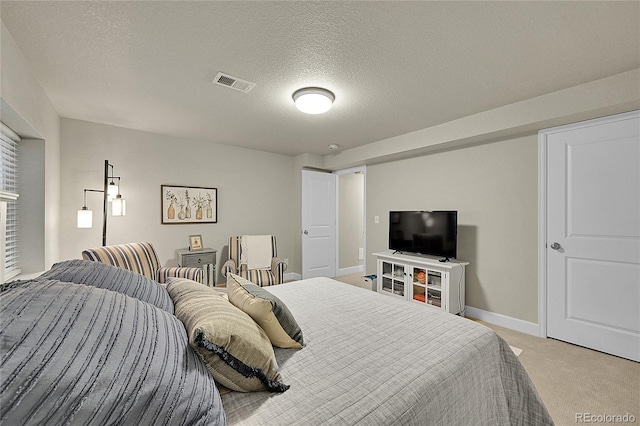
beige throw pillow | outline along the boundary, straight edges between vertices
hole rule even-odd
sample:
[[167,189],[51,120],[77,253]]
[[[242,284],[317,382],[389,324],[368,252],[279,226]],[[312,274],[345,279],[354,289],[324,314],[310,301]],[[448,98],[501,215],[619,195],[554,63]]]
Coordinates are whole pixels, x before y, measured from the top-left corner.
[[230,302],[251,317],[266,333],[273,345],[282,348],[303,348],[303,337],[302,332],[295,319],[284,303],[270,292],[239,276],[232,274],[227,275],[227,293]]
[[168,284],[167,289],[175,305],[175,315],[184,323],[191,345],[205,362],[214,379],[223,386],[233,390],[244,392],[267,390],[277,392],[284,392],[290,387],[282,383],[280,375],[277,371],[277,365],[273,348],[265,332],[246,314],[236,307],[214,290],[197,282],[182,278],[172,278]]

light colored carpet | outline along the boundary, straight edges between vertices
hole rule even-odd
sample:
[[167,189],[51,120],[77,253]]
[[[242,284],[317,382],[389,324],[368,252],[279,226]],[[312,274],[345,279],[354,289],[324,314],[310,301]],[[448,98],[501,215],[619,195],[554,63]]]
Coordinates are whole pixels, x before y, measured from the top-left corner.
[[[601,420],[615,420],[614,416],[633,416],[635,425],[640,423],[640,363],[631,361],[552,339],[544,339],[480,321],[477,321],[491,328],[513,348],[522,350],[518,357],[527,371],[557,426],[587,423],[614,424],[617,422]],[[366,282],[359,273],[335,278],[340,281],[370,289],[371,284]],[[584,420],[591,417],[590,422]]]
[[[588,416],[634,416],[636,423],[640,422],[640,363],[631,361],[553,339],[544,339],[483,322],[509,343],[524,349],[519,359],[529,374],[553,418],[557,425],[573,425],[587,421],[578,421],[578,416],[582,415],[583,420]],[[615,422],[603,422],[610,425]]]

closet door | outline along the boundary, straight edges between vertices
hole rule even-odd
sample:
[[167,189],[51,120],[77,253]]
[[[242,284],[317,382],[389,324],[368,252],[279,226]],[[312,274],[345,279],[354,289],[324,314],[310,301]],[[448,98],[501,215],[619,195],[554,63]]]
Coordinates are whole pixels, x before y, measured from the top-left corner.
[[547,336],[640,362],[640,114],[635,112],[546,130],[540,132],[540,142],[545,145],[547,178],[546,193],[546,246]]

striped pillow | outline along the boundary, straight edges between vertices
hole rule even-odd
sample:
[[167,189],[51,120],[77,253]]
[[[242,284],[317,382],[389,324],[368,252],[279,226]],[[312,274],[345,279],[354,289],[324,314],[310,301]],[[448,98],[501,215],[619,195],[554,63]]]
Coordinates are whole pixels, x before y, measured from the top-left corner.
[[208,287],[190,280],[179,278],[171,278],[167,288],[175,306],[175,314],[185,325],[191,346],[199,353],[207,365],[211,374],[218,383],[230,389],[242,392],[263,391],[284,392],[290,387],[282,383],[280,375],[277,371],[277,364],[273,348],[265,332],[246,314],[234,306],[216,291]]
[[302,348],[304,343],[301,329],[292,314],[284,303],[274,295],[261,287],[239,276],[232,274],[227,275],[227,290],[229,301],[251,317],[266,333],[273,345],[282,348]]

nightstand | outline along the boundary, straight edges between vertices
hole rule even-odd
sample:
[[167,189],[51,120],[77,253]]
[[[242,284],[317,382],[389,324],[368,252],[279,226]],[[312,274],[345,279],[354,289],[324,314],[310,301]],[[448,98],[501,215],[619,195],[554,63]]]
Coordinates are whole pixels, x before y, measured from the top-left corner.
[[203,248],[205,249],[197,250],[181,249],[177,250],[179,267],[200,267],[204,270],[203,283],[204,284],[211,287],[215,286],[216,274],[216,250],[211,248]]

